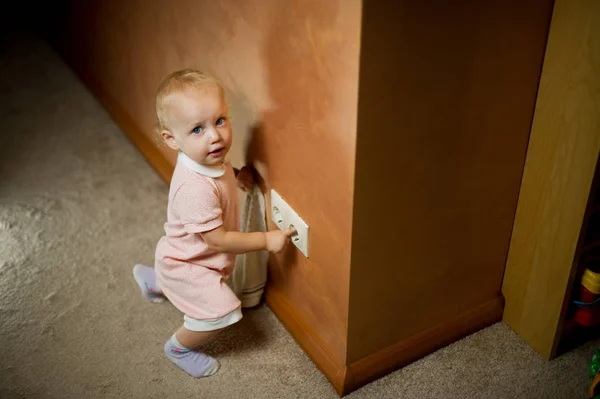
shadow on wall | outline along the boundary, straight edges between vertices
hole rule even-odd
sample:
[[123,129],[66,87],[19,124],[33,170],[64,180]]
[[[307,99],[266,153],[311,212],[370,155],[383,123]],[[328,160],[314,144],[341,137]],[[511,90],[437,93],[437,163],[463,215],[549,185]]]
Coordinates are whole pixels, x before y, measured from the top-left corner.
[[[271,18],[260,56],[263,61],[267,97],[271,106],[260,110],[246,136],[245,162],[255,165],[263,177],[261,188],[265,194],[273,185],[302,185],[305,192],[314,171],[325,172],[321,165],[335,160],[336,143],[332,139],[329,131],[337,127],[333,107],[333,93],[331,59],[335,59],[337,50],[335,45],[339,39],[336,28],[336,19],[338,15],[338,2],[322,2],[313,0],[286,4],[277,2],[271,14],[277,18]],[[348,169],[352,165],[340,165]]]
[[[314,327],[315,332],[313,339],[329,351],[336,364],[343,365],[345,361],[348,308],[348,287],[350,256],[350,241],[356,119],[356,70],[358,61],[357,40],[347,33],[358,35],[357,3],[341,9],[342,1],[312,1],[277,2],[268,22],[264,45],[260,56],[265,65],[265,77],[272,106],[257,114],[256,121],[248,135],[246,160],[254,164],[265,179],[261,187],[265,193],[273,187],[286,199],[311,227],[311,258],[306,260],[291,244],[283,254],[271,255],[267,298],[270,292],[285,297],[303,324]],[[268,194],[266,205],[270,209]]]

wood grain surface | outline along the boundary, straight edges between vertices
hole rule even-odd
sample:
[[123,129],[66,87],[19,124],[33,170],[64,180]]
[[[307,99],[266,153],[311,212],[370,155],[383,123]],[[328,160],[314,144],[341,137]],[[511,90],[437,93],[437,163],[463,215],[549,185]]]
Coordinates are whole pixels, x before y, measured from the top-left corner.
[[589,0],[557,0],[555,4],[533,124],[504,281],[503,290],[506,300],[504,320],[535,349],[548,360],[555,356],[575,268],[572,267],[600,148],[600,2]]
[[531,0],[516,2],[429,1],[364,2],[361,48],[358,124],[348,339],[348,363],[352,363],[444,323],[450,323],[464,313],[496,299],[500,293],[550,19],[551,0]]

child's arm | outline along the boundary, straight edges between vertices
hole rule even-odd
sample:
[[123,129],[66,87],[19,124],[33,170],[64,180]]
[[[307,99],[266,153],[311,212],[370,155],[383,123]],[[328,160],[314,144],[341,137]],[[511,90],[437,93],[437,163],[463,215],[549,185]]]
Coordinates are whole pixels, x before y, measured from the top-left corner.
[[222,226],[208,232],[201,233],[202,237],[209,247],[214,250],[219,252],[237,254],[241,254],[254,251],[266,250],[277,253],[283,249],[288,239],[296,233],[295,228],[290,228],[283,230],[270,231],[265,233],[261,232],[244,233],[231,231],[231,232],[226,231],[224,227]]

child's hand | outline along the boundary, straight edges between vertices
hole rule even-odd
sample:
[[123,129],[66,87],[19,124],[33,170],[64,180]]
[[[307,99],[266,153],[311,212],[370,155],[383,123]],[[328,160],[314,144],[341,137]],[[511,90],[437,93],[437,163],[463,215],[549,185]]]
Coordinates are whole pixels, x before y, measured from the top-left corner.
[[287,243],[290,237],[296,234],[296,229],[292,227],[287,229],[271,231],[266,233],[266,242],[267,250],[270,252],[278,253],[282,251]]
[[255,176],[256,170],[251,166],[244,166],[239,172],[236,177],[237,182],[237,186],[242,190],[246,192],[250,191],[255,183]]

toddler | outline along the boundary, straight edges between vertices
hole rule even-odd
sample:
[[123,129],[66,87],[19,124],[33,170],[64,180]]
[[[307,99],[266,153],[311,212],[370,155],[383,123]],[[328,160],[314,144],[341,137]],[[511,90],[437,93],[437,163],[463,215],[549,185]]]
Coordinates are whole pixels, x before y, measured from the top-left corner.
[[[182,70],[169,75],[159,86],[156,101],[156,108],[161,136],[169,147],[179,152],[169,191],[167,221],[164,226],[165,234],[157,244],[154,268],[137,264],[132,272],[145,298],[152,302],[160,302],[165,297],[184,314],[183,324],[164,345],[166,357],[183,370],[194,377],[210,376],[218,370],[220,362],[198,350],[199,346],[207,342],[223,329],[242,319],[241,303],[225,282],[233,272],[236,254],[262,250],[277,252],[282,250],[290,236],[295,233],[294,229],[247,233],[239,233],[239,222],[235,172],[226,157],[232,143],[232,134],[223,87],[213,78],[194,70]],[[237,175],[237,184],[247,189],[252,186],[252,170],[246,166]]]

